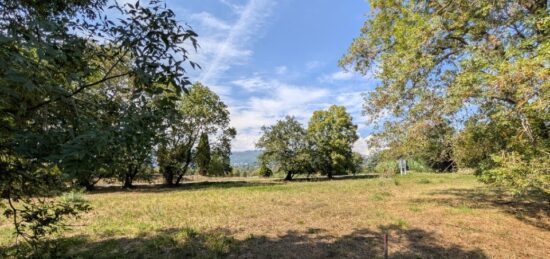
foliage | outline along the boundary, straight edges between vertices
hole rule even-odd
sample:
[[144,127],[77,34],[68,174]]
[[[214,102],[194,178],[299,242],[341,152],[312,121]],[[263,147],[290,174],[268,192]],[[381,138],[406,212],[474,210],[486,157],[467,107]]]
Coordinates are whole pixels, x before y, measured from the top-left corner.
[[[19,204],[13,203],[10,198],[9,205],[11,209],[4,212],[4,216],[13,218],[16,235],[24,239],[34,250],[43,249],[42,245],[46,243],[47,238],[64,230],[66,226],[63,222],[66,218],[75,217],[79,217],[79,213],[91,210],[89,203],[82,198],[81,194],[73,191],[64,195],[57,200],[53,200],[38,198],[29,198],[22,200],[20,208],[15,208]],[[21,201],[13,199],[16,203]]]
[[[459,164],[475,165],[484,176],[494,179],[493,183],[508,186],[509,181],[499,177],[492,177],[496,171],[509,172],[508,177],[517,178],[512,182],[523,182],[536,177],[538,171],[525,168],[523,173],[503,162],[507,158],[520,156],[527,166],[546,157],[550,151],[550,79],[549,59],[550,54],[548,2],[543,0],[525,1],[392,1],[370,0],[372,13],[361,30],[361,35],[353,41],[348,52],[340,61],[342,66],[353,65],[355,70],[364,73],[372,71],[382,83],[366,97],[365,113],[372,121],[392,115],[383,128],[384,133],[399,130],[407,132],[426,123],[434,125],[444,120],[450,120],[453,128],[461,130],[464,121],[474,118],[478,122],[470,122],[454,144]],[[493,145],[483,146],[476,152],[464,152],[472,149],[474,143],[488,143],[491,140],[499,140]],[[540,185],[520,185],[525,187],[524,191],[534,188],[544,191]],[[387,140],[383,137],[374,139],[383,147]],[[445,137],[445,147],[452,143]],[[482,161],[478,167],[473,161]],[[417,135],[413,135],[409,141],[415,140]],[[483,132],[475,132],[474,126]]]
[[506,187],[514,193],[517,194],[527,193],[549,197],[550,191],[550,155],[542,156],[533,158],[527,157],[515,152],[509,153],[504,152],[501,154],[493,155],[492,159],[496,165],[482,174],[481,177],[482,181],[489,183],[494,183],[496,182]]
[[206,133],[202,133],[199,139],[199,142],[197,147],[196,158],[196,162],[200,174],[205,175],[208,173],[211,162],[211,156],[210,145],[208,140],[208,136]]
[[350,172],[355,175],[355,174],[360,173],[363,167],[364,162],[364,158],[361,154],[357,152],[353,152],[351,162]]
[[306,132],[300,123],[293,117],[288,116],[281,120],[277,121],[273,126],[266,127],[262,127],[263,134],[255,145],[264,152],[259,156],[263,166],[271,162],[282,171],[286,173],[285,180],[291,180],[295,174],[304,173],[309,171],[310,155]]
[[231,173],[233,169],[231,165],[231,142],[235,137],[237,133],[235,129],[230,127],[223,130],[222,134],[219,137],[218,142],[214,144],[213,149],[213,155],[215,160],[216,158],[219,162],[222,170],[217,172],[213,170],[212,174],[217,175],[226,175]]
[[346,111],[345,107],[333,105],[326,110],[315,111],[310,119],[307,130],[307,136],[312,145],[312,159],[315,170],[324,174],[327,174],[328,178],[332,178],[333,174],[343,174],[354,169],[355,167],[352,152],[352,145],[358,139],[357,132],[357,126],[353,124],[351,116]]
[[[218,146],[215,148],[209,146],[215,143],[208,143],[210,150],[215,149],[216,155],[222,155],[224,171],[228,170],[225,158],[229,158],[230,148],[230,140],[235,137],[236,131],[229,127],[229,112],[226,105],[220,100],[219,96],[200,83],[195,83],[188,89],[188,94],[179,96],[176,109],[167,111],[168,115],[165,121],[163,122],[167,129],[161,138],[157,158],[160,168],[165,180],[168,185],[178,185],[188,170],[198,162],[197,157],[197,142],[201,136],[217,136]],[[203,159],[204,154],[200,154],[199,160]]]
[[376,164],[374,168],[374,172],[381,175],[386,177],[395,175],[399,173],[399,166],[397,160],[385,160]]
[[156,142],[160,122],[158,114],[153,108],[149,107],[145,104],[132,105],[128,109],[124,109],[121,117],[115,128],[115,142],[117,145],[113,146],[111,152],[117,155],[112,166],[117,173],[116,175],[123,183],[124,187],[131,188],[136,177],[145,174],[152,163],[152,148]]
[[[66,215],[73,215],[84,208],[71,207],[61,201],[52,201],[46,197],[58,194],[65,186],[65,179],[89,187],[100,178],[114,175],[126,165],[125,171],[132,179],[144,165],[143,160],[151,156],[146,150],[151,148],[157,108],[162,109],[175,105],[169,95],[180,93],[190,83],[184,73],[186,64],[197,67],[188,57],[186,46],[197,47],[196,34],[191,30],[178,24],[174,13],[161,2],[154,0],[148,5],[130,4],[111,6],[108,16],[106,1],[100,0],[69,1],[65,0],[37,1],[8,0],[0,2],[0,100],[0,191],[7,202],[19,201],[20,207],[9,206],[4,213],[17,225],[22,216],[38,220],[36,225],[29,225],[37,234],[46,233]],[[153,100],[159,103],[156,109],[152,104]]]
[[262,163],[258,170],[257,175],[261,177],[271,177],[273,174],[272,170],[264,163]]

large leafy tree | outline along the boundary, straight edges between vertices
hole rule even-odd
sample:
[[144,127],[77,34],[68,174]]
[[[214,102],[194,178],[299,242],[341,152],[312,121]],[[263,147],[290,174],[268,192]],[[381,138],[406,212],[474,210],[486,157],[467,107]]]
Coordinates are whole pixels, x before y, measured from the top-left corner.
[[[96,178],[89,173],[100,174],[117,154],[107,152],[114,142],[123,146],[134,139],[110,133],[114,117],[110,112],[116,103],[108,100],[114,98],[112,91],[100,91],[115,83],[121,86],[127,97],[122,101],[133,105],[170,93],[179,93],[189,82],[185,75],[185,65],[197,66],[188,59],[188,52],[184,46],[197,46],[195,33],[188,28],[178,24],[175,14],[159,1],[153,0],[147,5],[134,4],[114,5],[108,9],[106,0],[66,0],[36,1],[6,0],[0,2],[0,136],[0,192],[9,205],[5,214],[15,222],[17,234],[23,236],[25,222],[21,223],[19,215],[31,215],[23,220],[53,225],[65,214],[71,214],[76,211],[68,209],[56,210],[38,198],[55,194],[66,186],[60,175],[69,174],[84,183]],[[125,121],[135,129],[134,133],[139,134],[149,126],[132,117]],[[42,220],[32,215],[53,216]],[[169,98],[165,98],[164,104],[174,103]],[[76,170],[82,161],[81,170]]]
[[286,173],[285,180],[291,180],[295,174],[310,172],[310,154],[306,131],[298,121],[293,117],[288,116],[281,120],[277,121],[274,125],[262,127],[262,135],[255,146],[262,150],[260,158],[262,165],[272,164],[278,167],[278,169]]
[[[353,65],[354,69],[365,74],[371,72],[381,81],[380,85],[366,97],[365,113],[374,121],[390,113],[394,123],[386,124],[385,131],[395,127],[415,128],[418,123],[435,123],[441,118],[450,119],[456,126],[473,117],[478,121],[468,123],[468,128],[456,144],[467,143],[470,147],[486,144],[485,139],[495,139],[497,134],[502,137],[494,148],[481,147],[484,154],[472,153],[475,158],[469,159],[464,151],[460,153],[463,161],[483,160],[482,164],[488,167],[478,168],[483,180],[507,186],[515,192],[536,191],[550,194],[550,175],[548,171],[550,158],[550,39],[550,20],[547,0],[501,1],[393,1],[371,0],[372,12],[361,30],[361,35],[354,40],[348,52],[341,60],[342,66]],[[504,129],[504,135],[491,129]],[[514,160],[519,166],[511,167]],[[476,132],[485,135],[480,138]]]
[[358,138],[357,131],[357,125],[353,124],[352,118],[343,106],[332,105],[326,110],[315,111],[310,119],[307,130],[307,135],[312,144],[312,160],[317,171],[327,175],[329,179],[335,174],[343,174],[355,170],[352,147],[355,142]]
[[171,185],[178,185],[194,163],[196,163],[197,147],[197,143],[202,135],[209,135],[221,137],[221,141],[230,141],[225,133],[230,130],[229,125],[229,112],[226,105],[222,102],[218,95],[213,92],[207,87],[198,82],[189,88],[187,95],[181,95],[176,108],[173,110],[164,123],[167,125],[167,129],[161,142],[159,150],[159,165],[164,176],[166,184]]

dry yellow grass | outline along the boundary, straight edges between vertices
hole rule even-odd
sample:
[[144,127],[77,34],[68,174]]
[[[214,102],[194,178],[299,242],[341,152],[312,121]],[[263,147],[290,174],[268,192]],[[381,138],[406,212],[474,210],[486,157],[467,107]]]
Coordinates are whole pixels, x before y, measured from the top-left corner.
[[[285,183],[278,181],[242,181],[193,184],[171,189],[143,188],[130,191],[112,190],[86,194],[95,209],[75,222],[63,241],[64,255],[72,257],[213,257],[270,258],[381,257],[383,248],[382,235],[388,232],[390,257],[455,258],[547,258],[550,254],[550,218],[548,204],[512,201],[508,196],[497,194],[475,180],[475,176],[460,174],[424,174],[416,173],[405,177]],[[0,230],[0,245],[8,247],[11,241],[9,225],[4,222]]]

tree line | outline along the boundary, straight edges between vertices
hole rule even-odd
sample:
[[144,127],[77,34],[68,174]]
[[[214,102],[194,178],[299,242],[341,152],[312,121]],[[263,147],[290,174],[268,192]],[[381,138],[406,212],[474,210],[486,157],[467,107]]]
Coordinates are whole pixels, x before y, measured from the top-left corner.
[[162,1],[153,0],[144,6],[138,1],[121,5],[100,0],[69,1],[65,0],[37,1],[5,0],[0,2],[0,154],[0,208],[14,226],[16,237],[35,248],[49,235],[61,229],[63,220],[91,209],[87,202],[74,193],[55,199],[59,194],[80,186],[90,189],[102,178],[119,179],[125,187],[132,187],[135,179],[149,175],[155,162],[160,166],[160,171],[168,184],[178,184],[190,167],[198,167],[203,171],[223,173],[229,170],[230,143],[237,132],[228,126],[229,114],[226,107],[217,95],[199,83],[192,85],[186,70],[200,67],[188,57],[198,48],[197,35],[190,27],[181,25],[172,10],[168,9]]
[[285,180],[291,180],[295,174],[306,174],[319,173],[331,179],[334,175],[350,173],[354,174],[358,172],[363,159],[361,155],[352,151],[353,144],[358,140],[357,125],[353,124],[352,118],[343,106],[332,105],[326,110],[314,111],[306,129],[294,117],[288,116],[271,126],[263,126],[261,136],[255,146],[264,152],[259,156],[260,164],[260,175],[269,176],[272,171],[271,167],[286,174]]

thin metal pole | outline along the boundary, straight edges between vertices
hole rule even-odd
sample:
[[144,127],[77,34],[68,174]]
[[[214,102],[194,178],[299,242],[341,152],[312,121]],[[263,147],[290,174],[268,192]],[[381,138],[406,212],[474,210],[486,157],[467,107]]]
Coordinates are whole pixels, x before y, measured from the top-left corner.
[[384,234],[384,258],[387,259],[388,259],[388,235],[386,231]]

